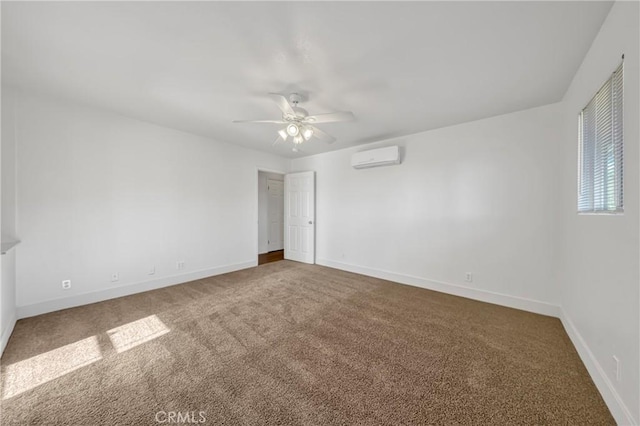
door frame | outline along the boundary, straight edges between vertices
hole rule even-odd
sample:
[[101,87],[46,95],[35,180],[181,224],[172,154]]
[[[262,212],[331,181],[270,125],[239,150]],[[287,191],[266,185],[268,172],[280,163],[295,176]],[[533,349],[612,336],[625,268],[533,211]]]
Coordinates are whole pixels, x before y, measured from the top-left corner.
[[258,266],[259,246],[259,179],[259,172],[280,174],[284,176],[288,173],[284,171],[265,167],[257,166],[255,170],[254,191],[254,200],[255,204],[254,213],[254,231],[255,239],[254,252],[255,256],[253,262],[255,263],[254,266]]
[[[269,252],[280,250],[284,250],[284,179],[280,180],[269,177],[267,177],[267,233],[267,248]],[[276,244],[274,244],[278,237],[277,235],[272,235],[272,225],[274,222],[278,222],[278,218],[272,216],[273,207],[277,207],[280,203],[280,231],[281,231],[279,248],[271,246]],[[280,186],[281,192],[282,203],[272,202],[271,186]],[[274,243],[270,242],[274,240]]]

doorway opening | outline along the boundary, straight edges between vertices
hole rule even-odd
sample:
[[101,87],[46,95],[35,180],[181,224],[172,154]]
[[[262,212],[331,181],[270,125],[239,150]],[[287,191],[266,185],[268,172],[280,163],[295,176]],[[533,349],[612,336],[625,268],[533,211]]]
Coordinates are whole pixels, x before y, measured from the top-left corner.
[[284,174],[262,171],[258,170],[258,265],[284,259]]

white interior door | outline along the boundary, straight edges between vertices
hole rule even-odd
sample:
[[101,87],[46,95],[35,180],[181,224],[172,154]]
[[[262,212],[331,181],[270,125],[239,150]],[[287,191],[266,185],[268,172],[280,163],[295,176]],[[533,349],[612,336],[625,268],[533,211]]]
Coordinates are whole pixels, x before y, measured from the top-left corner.
[[282,250],[284,246],[284,182],[275,180],[269,179],[267,180],[268,190],[268,251]]
[[285,259],[293,260],[311,264],[315,263],[315,176],[313,171],[285,175],[284,187],[285,195],[284,207],[285,211],[284,254]]

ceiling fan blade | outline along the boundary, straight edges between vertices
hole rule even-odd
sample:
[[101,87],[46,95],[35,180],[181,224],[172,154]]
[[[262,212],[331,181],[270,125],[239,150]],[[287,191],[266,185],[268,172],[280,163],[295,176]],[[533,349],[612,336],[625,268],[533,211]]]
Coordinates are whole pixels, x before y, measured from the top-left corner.
[[280,120],[234,120],[233,123],[260,123],[279,124],[286,124],[287,122]]
[[276,146],[278,144],[283,141],[283,140],[279,134],[274,141],[273,140],[272,146]]
[[269,96],[275,101],[282,112],[286,115],[291,115],[295,116],[296,115],[293,109],[289,103],[286,97],[280,94],[273,93],[269,93]]
[[353,113],[348,111],[344,112],[337,112],[322,114],[313,115],[305,117],[304,121],[315,124],[318,123],[341,122],[348,121],[352,121],[356,119]]
[[309,126],[313,131],[313,137],[315,137],[329,144],[331,144],[337,140],[336,138],[314,126]]

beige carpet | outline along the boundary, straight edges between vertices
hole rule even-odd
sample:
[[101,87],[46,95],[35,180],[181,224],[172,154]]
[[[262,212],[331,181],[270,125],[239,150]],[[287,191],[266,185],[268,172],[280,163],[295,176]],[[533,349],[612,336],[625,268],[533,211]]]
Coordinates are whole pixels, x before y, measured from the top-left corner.
[[2,360],[2,425],[51,424],[80,425],[156,425],[158,420],[207,421],[203,424],[320,424],[615,424],[558,319],[538,315],[312,265],[281,261],[234,273],[18,321]]

